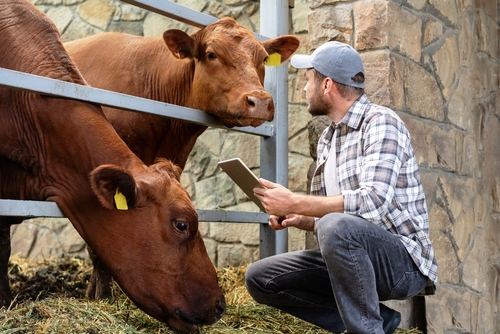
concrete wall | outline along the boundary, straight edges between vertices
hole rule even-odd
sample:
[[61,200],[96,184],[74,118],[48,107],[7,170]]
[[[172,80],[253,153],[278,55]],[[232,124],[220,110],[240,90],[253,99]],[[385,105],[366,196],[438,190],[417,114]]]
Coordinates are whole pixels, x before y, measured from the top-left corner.
[[[500,333],[500,162],[499,5],[498,0],[295,0],[295,8],[290,11],[290,32],[299,35],[303,42],[300,52],[308,52],[328,40],[336,40],[352,44],[361,53],[367,74],[367,94],[373,102],[388,106],[397,111],[409,128],[420,167],[430,213],[431,238],[435,247],[439,268],[439,283],[436,296],[426,297],[427,333]],[[240,155],[258,174],[259,158],[259,141],[257,137],[209,128],[199,139],[191,155],[182,180],[199,208],[214,209],[219,207],[249,211],[258,210],[216,167],[217,160]],[[55,22],[66,41],[107,30],[126,31],[136,34],[157,35],[170,28],[191,29],[184,25],[120,2],[108,0],[36,0],[35,4],[45,11]],[[289,84],[289,143],[290,189],[305,193],[308,188],[305,176],[310,169],[317,133],[327,124],[323,118],[311,119],[306,110],[303,73],[290,69]],[[28,256],[59,256],[62,252],[85,256],[84,245],[66,220],[37,220],[36,224],[28,222],[13,228],[13,252]],[[200,227],[212,260],[218,266],[235,265],[256,260],[258,256],[258,227],[254,224],[201,223]],[[183,0],[177,2],[218,17],[230,15],[252,30],[259,31],[258,1],[232,0],[208,1]],[[297,231],[291,231],[289,249],[303,249],[313,241],[311,236]],[[403,326],[411,326],[411,304],[393,303],[404,311]]]

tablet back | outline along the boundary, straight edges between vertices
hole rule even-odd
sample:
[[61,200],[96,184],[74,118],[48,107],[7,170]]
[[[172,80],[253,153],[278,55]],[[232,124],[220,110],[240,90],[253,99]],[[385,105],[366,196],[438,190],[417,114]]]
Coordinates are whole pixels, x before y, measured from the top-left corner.
[[220,161],[218,164],[226,173],[245,193],[263,212],[265,212],[265,208],[257,197],[253,194],[253,188],[258,187],[263,187],[259,182],[257,177],[244,163],[240,158],[233,158],[228,160]]

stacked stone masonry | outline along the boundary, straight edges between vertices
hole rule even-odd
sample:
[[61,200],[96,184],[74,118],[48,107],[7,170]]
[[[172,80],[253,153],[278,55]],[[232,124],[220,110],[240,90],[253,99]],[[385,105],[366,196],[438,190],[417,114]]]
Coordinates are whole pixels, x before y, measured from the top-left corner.
[[[299,36],[303,42],[298,53],[308,53],[326,41],[335,40],[351,44],[361,53],[367,74],[366,93],[373,102],[390,107],[396,111],[408,126],[419,163],[430,215],[431,238],[435,248],[439,266],[439,282],[436,295],[426,297],[427,333],[500,333],[500,144],[500,117],[499,0],[295,0],[295,6],[290,11],[290,32]],[[219,160],[239,155],[258,175],[259,165],[259,137],[223,130],[209,129],[198,139],[181,179],[198,208],[257,211],[257,207],[216,167]],[[161,34],[164,30],[175,28],[193,32],[197,29],[119,1],[104,0],[31,0],[53,20],[66,41],[106,31],[119,31],[148,36]],[[306,110],[307,103],[303,94],[304,72],[289,68],[289,188],[306,194],[308,187],[306,175],[311,173],[317,135],[328,123],[323,117],[311,119]],[[84,244],[66,219],[34,219],[13,228],[13,253],[31,257],[71,255],[86,256]],[[259,232],[256,224],[201,223],[200,228],[213,263],[220,267],[252,262],[258,259]],[[259,1],[241,0],[177,0],[180,4],[217,17],[230,16],[254,32],[260,30]],[[312,236],[290,230],[289,250],[302,249],[311,245]],[[413,322],[410,302],[392,303],[403,311],[403,327],[412,327]]]

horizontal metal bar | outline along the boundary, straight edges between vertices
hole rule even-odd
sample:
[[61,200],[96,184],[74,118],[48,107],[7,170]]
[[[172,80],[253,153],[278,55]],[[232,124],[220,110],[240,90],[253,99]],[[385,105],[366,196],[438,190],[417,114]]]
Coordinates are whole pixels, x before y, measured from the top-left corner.
[[[0,199],[0,216],[10,216],[31,218],[38,217],[64,218],[65,216],[58,206],[55,202],[19,200],[12,200]],[[267,223],[269,215],[261,212],[243,212],[216,210],[197,210],[199,218],[199,221],[214,222],[226,222],[249,223]]]
[[212,222],[227,222],[250,223],[268,223],[269,214],[261,212],[247,212],[235,211],[213,210],[197,210],[199,218],[199,221]]
[[207,25],[218,20],[217,18],[197,11],[170,1],[160,0],[122,0],[122,1],[161,15],[166,16],[181,22],[197,27],[202,28]]
[[10,200],[0,199],[0,216],[32,217],[48,217],[61,218],[65,216],[59,208],[55,202],[35,201]]
[[[130,111],[147,113],[209,126],[217,128],[226,129],[215,117],[205,112],[198,110],[124,94],[96,88],[53,79],[26,73],[0,68],[0,87],[12,88],[24,90],[51,96],[56,96],[68,98],[86,102],[90,102],[109,107],[117,108]],[[271,137],[274,133],[274,126],[270,123],[266,123],[256,128],[250,127],[237,127],[231,129],[238,132]]]
[[[159,0],[122,0],[122,1],[150,11],[176,20],[199,28],[202,28],[209,24],[218,20],[218,18],[202,13],[171,1]],[[268,38],[259,34],[254,32],[254,36],[260,41],[268,40]]]

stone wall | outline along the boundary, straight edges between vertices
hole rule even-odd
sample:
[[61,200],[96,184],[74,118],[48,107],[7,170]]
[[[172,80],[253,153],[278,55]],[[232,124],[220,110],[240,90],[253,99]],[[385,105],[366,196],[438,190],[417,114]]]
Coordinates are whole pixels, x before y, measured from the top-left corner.
[[[361,53],[367,74],[366,92],[372,101],[393,108],[407,124],[420,166],[430,214],[431,238],[435,247],[439,268],[439,283],[436,296],[426,297],[427,333],[500,333],[500,185],[500,99],[499,76],[500,70],[499,47],[499,2],[483,0],[396,0],[350,1],[328,0],[310,0],[309,37],[312,49],[329,40],[336,40],[351,44]],[[299,82],[295,89],[297,93],[303,85]]]
[[[366,92],[372,101],[395,109],[408,126],[420,166],[430,214],[431,238],[436,250],[439,267],[439,283],[436,295],[425,298],[427,333],[500,333],[500,146],[499,31],[499,0],[295,0],[295,8],[290,11],[290,32],[299,35],[303,41],[300,52],[308,52],[326,41],[337,40],[351,44],[361,53],[367,74]],[[198,208],[214,209],[218,207],[248,211],[257,210],[215,165],[218,160],[238,155],[258,173],[259,159],[259,138],[222,130],[209,129],[199,138],[181,180],[192,196]],[[157,35],[172,27],[191,31],[190,27],[120,2],[109,0],[36,0],[35,4],[45,11],[55,22],[66,41],[107,30],[125,31],[140,35]],[[310,169],[317,134],[326,124],[324,119],[311,119],[306,110],[303,72],[290,69],[289,88],[289,142],[290,189],[300,192],[308,191],[305,175]],[[70,238],[79,238],[65,220],[35,220],[13,228],[13,250],[28,256],[58,256],[61,249],[70,254],[85,255],[83,242],[69,242]],[[258,259],[258,227],[254,224],[201,223],[200,227],[212,260],[217,266],[234,265]],[[252,30],[259,31],[258,1],[232,0],[208,1],[183,0],[177,2],[218,17],[230,15]],[[289,241],[289,249],[302,249],[313,239],[306,234],[291,230]],[[404,311],[403,327],[411,327],[411,304],[393,303]],[[53,241],[55,246],[45,247],[42,236]]]

